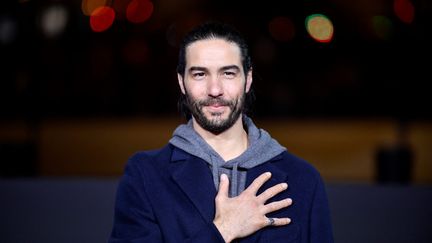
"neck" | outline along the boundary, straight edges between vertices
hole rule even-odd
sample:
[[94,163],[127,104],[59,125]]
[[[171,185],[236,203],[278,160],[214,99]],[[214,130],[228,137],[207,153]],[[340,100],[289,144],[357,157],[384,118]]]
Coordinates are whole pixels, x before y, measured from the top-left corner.
[[193,126],[195,130],[215,151],[226,161],[233,159],[239,156],[247,149],[248,145],[248,137],[246,132],[243,127],[242,116],[241,115],[231,128],[221,133],[216,135],[204,129],[193,119]]

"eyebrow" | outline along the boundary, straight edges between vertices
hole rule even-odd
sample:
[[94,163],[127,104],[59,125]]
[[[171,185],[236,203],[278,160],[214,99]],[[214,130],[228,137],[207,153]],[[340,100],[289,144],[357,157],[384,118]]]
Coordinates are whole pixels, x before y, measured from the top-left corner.
[[[219,69],[220,71],[224,71],[233,69],[237,71],[240,71],[240,67],[236,65],[227,65],[229,66],[224,66]],[[195,71],[208,71],[208,69],[204,67],[196,66],[191,66],[188,71],[190,72]]]
[[240,71],[240,68],[236,65],[227,65],[229,66],[225,66],[220,69],[222,71],[230,70],[233,69],[238,72]]
[[204,67],[195,66],[191,66],[188,71],[190,72],[195,71],[207,71],[208,69]]

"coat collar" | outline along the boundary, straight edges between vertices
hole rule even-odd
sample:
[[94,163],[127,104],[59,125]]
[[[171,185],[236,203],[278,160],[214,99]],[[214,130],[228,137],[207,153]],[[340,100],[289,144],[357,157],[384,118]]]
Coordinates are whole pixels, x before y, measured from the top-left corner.
[[171,156],[171,162],[183,161],[188,159],[193,156],[192,155],[172,145],[173,149]]

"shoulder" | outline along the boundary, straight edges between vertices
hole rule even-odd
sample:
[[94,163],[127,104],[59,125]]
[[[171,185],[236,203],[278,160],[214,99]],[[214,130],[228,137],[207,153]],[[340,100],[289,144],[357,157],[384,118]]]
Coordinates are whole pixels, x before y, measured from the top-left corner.
[[131,156],[129,158],[126,165],[126,172],[130,167],[135,169],[140,168],[147,168],[157,166],[163,166],[167,164],[171,161],[171,158],[174,148],[172,145],[168,144],[163,147],[159,149],[144,151],[140,151],[135,153]]
[[293,199],[301,204],[303,209],[307,211],[314,205],[314,202],[325,203],[326,201],[325,184],[319,172],[311,163],[285,150],[280,156],[282,158],[272,164],[278,167],[279,170],[286,174],[286,180],[289,186],[289,191]]
[[129,159],[135,161],[138,160],[153,158],[157,158],[163,156],[169,155],[172,153],[173,147],[172,145],[168,144],[163,147],[158,149],[152,150],[143,151],[139,151],[134,154]]
[[288,151],[285,151],[281,153],[281,154],[284,164],[292,169],[298,170],[299,172],[303,172],[309,174],[319,174],[318,170],[308,161]]
[[321,177],[319,171],[309,162],[304,159],[297,156],[288,151],[284,151],[277,157],[273,163],[273,165],[277,166],[279,170],[281,170],[288,174],[289,178],[292,180],[299,181],[303,183],[310,184],[315,184],[321,182]]

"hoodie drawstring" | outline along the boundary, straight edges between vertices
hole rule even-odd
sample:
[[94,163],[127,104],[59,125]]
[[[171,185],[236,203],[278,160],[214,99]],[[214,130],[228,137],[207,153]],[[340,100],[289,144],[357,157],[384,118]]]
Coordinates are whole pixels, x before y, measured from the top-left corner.
[[230,183],[230,189],[231,193],[230,197],[234,195],[234,196],[238,195],[237,181],[238,179],[238,163],[235,163],[233,166],[232,174],[232,178],[231,176],[233,182],[237,182],[235,183]]
[[219,190],[220,179],[219,176],[219,170],[217,162],[214,161],[211,155],[210,158],[210,159],[212,170],[213,181],[217,191]]

